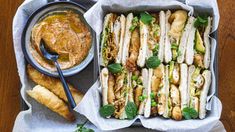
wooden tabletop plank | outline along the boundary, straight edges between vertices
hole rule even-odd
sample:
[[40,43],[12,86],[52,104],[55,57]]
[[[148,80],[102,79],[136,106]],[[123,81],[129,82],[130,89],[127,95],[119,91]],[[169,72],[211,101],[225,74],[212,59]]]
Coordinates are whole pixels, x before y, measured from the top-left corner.
[[235,25],[235,19],[234,15],[235,9],[235,1],[233,0],[218,0],[218,3],[220,12],[220,16],[219,33],[218,31],[219,39],[219,91],[219,97],[223,105],[223,107],[221,119],[227,131],[230,132],[228,131],[234,132],[235,130],[235,77]]
[[24,0],[0,0],[0,31],[1,29],[0,36],[0,89],[0,131],[3,132],[10,132],[12,129],[14,121],[16,117],[20,110],[20,101],[19,103],[20,96],[19,89],[20,91],[19,84],[20,86],[19,79],[16,65],[16,61],[14,53],[12,38],[12,20],[17,8],[22,2]]
[[[12,131],[13,124],[16,116],[20,110],[20,105],[19,98],[20,100],[19,86],[20,84],[17,70],[16,65],[12,39],[12,20],[17,8],[24,0],[0,0],[0,31],[1,29],[0,38],[0,100],[0,132],[8,132]],[[234,15],[235,9],[235,0],[218,0],[219,7],[221,16],[218,35],[219,35],[219,97],[223,105],[223,109],[221,119],[227,131],[231,132],[235,131],[235,93],[235,30],[235,19]]]

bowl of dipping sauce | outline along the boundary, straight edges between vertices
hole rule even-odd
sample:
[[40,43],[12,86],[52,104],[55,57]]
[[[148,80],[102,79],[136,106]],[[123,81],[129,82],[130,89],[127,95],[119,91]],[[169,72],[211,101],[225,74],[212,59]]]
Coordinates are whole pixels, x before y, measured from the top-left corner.
[[63,72],[64,76],[70,76],[75,74],[79,72],[85,68],[91,61],[93,59],[94,53],[95,33],[86,22],[83,16],[85,12],[85,8],[78,4],[71,2],[65,1],[67,2],[55,2],[45,5],[34,12],[29,18],[25,26],[22,36],[22,49],[25,57],[28,62],[35,68],[41,72],[49,76],[58,77],[58,74],[53,62],[46,60],[43,56],[40,50],[40,43],[42,39],[46,42],[45,47],[50,51],[58,54],[59,56],[58,61]]

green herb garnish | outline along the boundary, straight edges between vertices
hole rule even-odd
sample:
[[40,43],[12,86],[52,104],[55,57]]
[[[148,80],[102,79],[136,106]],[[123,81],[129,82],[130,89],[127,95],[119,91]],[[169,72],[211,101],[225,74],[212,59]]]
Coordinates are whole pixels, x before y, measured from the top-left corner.
[[206,27],[208,25],[208,21],[207,17],[199,16],[198,16],[195,21],[194,23],[194,27],[198,28],[199,27]]
[[143,101],[147,98],[147,95],[143,95],[138,97],[140,99],[138,100],[142,102]]
[[143,12],[141,13],[140,14],[140,20],[145,24],[150,24],[153,18],[148,12]]
[[178,49],[178,45],[176,43],[172,43],[171,45],[171,49],[173,49],[177,50]]
[[122,68],[121,64],[117,63],[113,63],[113,64],[108,65],[108,69],[111,73],[116,74],[122,72]]
[[137,26],[138,28],[139,20],[138,22],[138,17],[134,17],[132,21],[132,24],[129,30],[132,32],[134,31]]
[[140,102],[141,100],[141,102],[145,100],[144,99],[143,96],[139,96],[138,98]]
[[139,77],[137,80],[137,85],[142,85],[142,81]]
[[145,94],[143,96],[145,100],[147,97],[147,95]]
[[149,68],[155,68],[159,66],[161,62],[160,59],[159,60],[157,56],[151,56],[153,57],[149,57],[146,62],[146,66]]
[[135,103],[133,102],[128,102],[126,106],[125,107],[125,111],[128,119],[134,119],[137,114],[137,107]]
[[186,120],[190,119],[194,119],[198,117],[198,113],[194,108],[186,107],[182,110],[184,111],[182,112],[184,117]]
[[134,75],[130,78],[132,79],[130,80],[137,81],[138,77],[139,76]]
[[158,24],[154,24],[152,30],[153,28],[153,33],[154,37],[155,37],[159,36],[160,26]]
[[99,112],[102,117],[106,117],[110,116],[114,113],[115,109],[113,105],[109,104],[107,105],[103,105],[105,106],[100,107]]
[[155,95],[152,91],[150,94],[151,99],[154,99],[155,97]]
[[158,55],[159,48],[159,44],[156,44],[153,50],[153,55],[156,56]]
[[89,128],[86,128],[85,125],[88,121],[87,119],[85,122],[81,124],[77,124],[76,129],[74,132],[94,132],[94,130]]
[[156,107],[157,105],[158,104],[154,101],[150,103],[152,104],[151,105],[152,107]]

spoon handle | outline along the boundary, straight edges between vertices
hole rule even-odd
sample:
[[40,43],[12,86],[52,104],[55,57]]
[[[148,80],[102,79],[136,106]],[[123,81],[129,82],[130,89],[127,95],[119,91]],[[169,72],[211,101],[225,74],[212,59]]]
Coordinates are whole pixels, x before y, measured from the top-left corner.
[[69,103],[72,109],[74,109],[76,106],[76,104],[69,88],[68,85],[65,80],[61,69],[58,62],[56,61],[55,60],[55,65],[59,74],[60,79],[63,85],[64,90],[67,97]]

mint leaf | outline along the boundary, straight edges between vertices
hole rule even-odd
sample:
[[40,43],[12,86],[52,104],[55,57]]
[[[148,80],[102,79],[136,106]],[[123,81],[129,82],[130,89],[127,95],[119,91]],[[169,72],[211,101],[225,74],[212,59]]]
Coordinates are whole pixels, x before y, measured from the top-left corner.
[[94,132],[94,130],[89,128],[86,128],[85,125],[88,121],[87,119],[83,124],[77,124],[76,129],[74,132]]
[[198,117],[198,113],[194,108],[186,107],[182,110],[184,111],[182,112],[184,117],[186,120],[190,119],[194,119]]
[[113,105],[109,104],[107,105],[103,105],[105,106],[100,107],[99,112],[102,117],[106,117],[110,116],[114,113],[115,109]]
[[155,68],[159,66],[161,62],[158,58],[157,56],[151,56],[153,57],[149,57],[146,62],[146,66],[149,68]]
[[122,67],[121,64],[117,63],[113,63],[113,64],[108,65],[108,70],[112,73],[114,74],[119,73],[122,71]]
[[146,12],[142,12],[141,14],[140,12],[140,20],[145,24],[150,24],[153,18],[150,14]]
[[80,125],[77,130],[74,131],[77,132],[94,132],[94,130],[89,128],[87,128],[83,126],[81,127]]
[[133,102],[128,102],[126,106],[125,107],[125,111],[128,119],[134,119],[137,114],[137,107],[135,103]]

